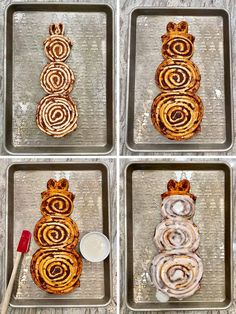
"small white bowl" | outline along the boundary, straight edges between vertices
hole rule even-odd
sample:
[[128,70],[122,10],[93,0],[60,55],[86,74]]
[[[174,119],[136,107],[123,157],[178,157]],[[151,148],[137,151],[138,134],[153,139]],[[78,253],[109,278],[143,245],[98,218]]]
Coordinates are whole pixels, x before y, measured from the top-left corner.
[[92,262],[100,262],[106,259],[110,252],[110,243],[108,239],[103,233],[97,232],[90,232],[83,236],[80,242],[80,251],[84,258],[89,261]]

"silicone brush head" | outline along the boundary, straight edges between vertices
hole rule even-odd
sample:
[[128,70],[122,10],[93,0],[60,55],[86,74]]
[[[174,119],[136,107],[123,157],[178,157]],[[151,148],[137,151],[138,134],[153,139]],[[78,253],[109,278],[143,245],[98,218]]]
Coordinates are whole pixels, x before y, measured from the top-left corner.
[[19,243],[18,242],[17,252],[26,253],[28,252],[30,244],[31,237],[31,233],[27,230],[23,230],[21,236]]

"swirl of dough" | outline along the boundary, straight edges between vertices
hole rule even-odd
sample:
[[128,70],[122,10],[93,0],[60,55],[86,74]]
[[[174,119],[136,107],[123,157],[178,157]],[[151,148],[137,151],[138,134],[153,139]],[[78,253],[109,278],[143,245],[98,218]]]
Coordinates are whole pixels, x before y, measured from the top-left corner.
[[75,79],[74,75],[72,71],[65,63],[61,62],[51,62],[45,66],[41,74],[40,79],[41,84],[46,93],[51,94],[51,93],[65,95],[69,94],[72,90]]
[[189,59],[192,57],[194,50],[193,44],[190,39],[184,36],[174,34],[163,44],[162,49],[162,53],[164,58],[184,58]]
[[55,95],[48,95],[43,97],[39,103],[37,107],[36,117],[36,121],[39,128],[45,133],[52,136],[57,137],[62,137],[74,131],[77,127],[77,121],[78,115],[77,106],[69,96]]
[[164,198],[162,202],[161,210],[161,214],[163,218],[175,218],[180,217],[188,219],[190,219],[194,216],[195,212],[195,205],[193,200],[190,196],[186,195],[171,195],[169,196]]
[[65,247],[69,249],[73,248],[77,245],[78,241],[79,233],[78,228],[76,224],[73,220],[68,217],[52,216],[45,216],[40,219],[37,223],[34,230],[34,237],[35,241],[40,247],[45,248],[55,247],[56,248],[61,247]]
[[185,219],[164,219],[156,228],[155,235],[153,240],[157,247],[161,251],[165,250],[168,251],[178,249],[185,249],[191,252],[195,252],[199,247],[200,237],[198,229],[193,223]]
[[40,288],[49,293],[56,294],[63,294],[68,293],[80,285],[80,280],[79,280],[82,269],[82,259],[80,255],[74,250],[58,249],[38,249],[34,254],[32,258],[31,263],[30,269],[32,277],[36,285]]
[[178,60],[169,58],[163,61],[157,69],[155,77],[156,83],[160,89],[164,92],[173,91],[189,91],[195,93],[199,89],[201,76],[197,67],[194,63],[189,60]]
[[151,270],[152,278],[153,282],[158,290],[161,291],[170,297],[176,298],[180,300],[192,296],[200,287],[200,282],[202,278],[203,272],[203,266],[202,261],[198,255],[194,253],[189,253],[186,251],[175,253],[173,251],[168,253],[162,253],[155,256],[152,262]]
[[72,212],[74,207],[73,202],[68,196],[62,193],[56,192],[55,192],[43,198],[40,209],[42,213],[44,216],[49,215],[56,215],[54,216],[60,215],[67,216],[71,215]]
[[189,93],[162,93],[157,96],[154,100],[152,105],[151,114],[152,123],[157,130],[169,139],[178,141],[185,140],[191,138],[194,134],[200,130],[200,124],[202,120],[203,116],[203,107],[201,99],[196,95]]
[[65,36],[58,34],[53,35],[49,36],[44,43],[45,44],[44,49],[46,55],[50,61],[65,61],[68,57],[70,54],[71,47],[71,43],[69,39],[68,40]]

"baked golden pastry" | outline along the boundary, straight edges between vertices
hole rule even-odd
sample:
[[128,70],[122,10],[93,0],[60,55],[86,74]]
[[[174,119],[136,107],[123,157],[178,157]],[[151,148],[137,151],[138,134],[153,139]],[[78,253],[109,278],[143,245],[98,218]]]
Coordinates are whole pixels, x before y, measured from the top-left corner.
[[48,180],[47,185],[47,190],[41,193],[42,197],[42,201],[40,209],[43,216],[37,223],[34,230],[34,239],[40,248],[32,257],[30,269],[32,277],[38,287],[52,294],[63,294],[68,293],[80,285],[80,277],[82,269],[82,259],[80,255],[75,249],[78,243],[79,237],[79,231],[75,222],[68,217],[72,212],[73,206],[74,194],[68,191],[69,187],[68,180],[64,178],[58,181],[53,179]]
[[42,192],[41,197],[42,195],[42,201],[40,209],[42,214],[45,215],[50,215],[57,216],[55,215],[64,216],[70,216],[72,212],[74,207],[73,202],[74,198],[74,194],[68,191],[68,186],[69,188],[68,182],[66,179],[62,179],[58,181],[51,179],[48,182],[47,187],[47,191]]
[[58,249],[40,249],[35,252],[32,258],[31,263],[30,269],[32,277],[36,285],[43,290],[49,293],[54,294],[63,294],[68,293],[80,286],[80,277],[82,269],[82,259],[78,252],[74,250]]
[[201,258],[195,253],[191,253],[187,251],[184,251],[176,253],[172,251],[158,254],[153,260],[151,268],[152,278],[154,284],[159,291],[161,291],[169,296],[180,300],[192,296],[200,288],[200,284],[203,274],[203,266]]
[[42,86],[46,93],[50,94],[55,93],[53,94],[65,95],[69,94],[72,90],[75,79],[74,75],[71,69],[65,63],[57,61],[58,62],[52,62],[46,65],[43,70],[40,77],[41,86]]
[[198,69],[196,65],[191,61],[187,59],[170,59],[170,58],[163,61],[157,69],[155,76],[155,80],[157,85],[161,90],[163,92],[175,91],[176,92],[184,92],[186,91],[194,93],[199,89],[201,77]]
[[195,134],[200,131],[200,124],[202,120],[203,114],[203,106],[200,98],[196,95],[189,93],[176,93],[173,92],[169,93],[162,93],[157,96],[154,100],[152,106],[151,112],[151,116],[152,122],[154,126],[158,131],[169,139],[179,141],[185,140],[191,138]]
[[168,23],[167,28],[167,33],[162,36],[162,54],[165,60],[160,64],[156,71],[155,78],[156,83],[162,92],[154,99],[151,110],[151,119],[154,126],[161,134],[171,140],[180,141],[189,139],[195,134],[200,131],[200,126],[204,113],[203,105],[201,99],[195,94],[199,88],[201,78],[200,73],[197,67],[190,59],[192,56],[194,49],[193,45],[195,37],[188,33],[188,26],[187,22],[183,21],[177,24],[172,22]]
[[51,94],[53,95],[48,95],[42,98],[38,105],[36,114],[36,118],[37,124],[41,131],[49,135],[59,138],[64,136],[73,131],[77,128],[77,123],[78,115],[77,106],[69,96],[63,96],[55,94]]
[[188,24],[186,21],[182,21],[178,23],[170,22],[167,25],[167,33],[162,36],[162,54],[164,58],[176,58],[181,59],[179,58],[190,59],[192,56],[194,51],[194,47],[193,45],[195,38],[194,36],[188,33]]
[[36,116],[36,123],[40,130],[46,134],[58,138],[62,137],[74,131],[77,127],[78,113],[77,106],[69,95],[73,88],[73,85],[75,81],[75,77],[73,71],[64,62],[70,54],[71,44],[70,40],[64,36],[64,25],[60,23],[58,24],[51,24],[49,27],[49,36],[44,43],[45,47],[45,53],[51,62],[44,67],[40,77],[41,86],[48,95],[44,96],[37,105]]
[[50,216],[48,215],[41,218],[37,223],[34,230],[34,239],[38,246],[42,248],[48,248],[52,247],[59,248],[67,247],[69,249],[75,248],[78,243],[79,233],[78,228],[75,222],[71,218],[63,216]]

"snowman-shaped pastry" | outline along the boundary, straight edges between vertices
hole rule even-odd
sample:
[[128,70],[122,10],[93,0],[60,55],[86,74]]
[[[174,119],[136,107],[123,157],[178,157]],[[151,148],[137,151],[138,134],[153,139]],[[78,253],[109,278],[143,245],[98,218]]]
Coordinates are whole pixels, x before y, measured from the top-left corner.
[[42,200],[40,209],[43,216],[37,223],[34,230],[34,239],[40,248],[33,254],[31,262],[31,274],[34,281],[41,289],[49,293],[56,294],[64,294],[70,292],[80,285],[80,276],[82,269],[82,259],[80,255],[76,250],[78,243],[79,233],[77,225],[70,217],[74,207],[73,202],[74,198],[74,194],[68,191],[69,183],[65,178],[58,181],[50,179],[47,184],[47,191],[42,192]]
[[170,180],[167,185],[168,191],[162,194],[163,200],[161,210],[162,221],[156,228],[154,238],[154,242],[159,252],[152,261],[151,270],[152,280],[156,288],[156,297],[161,302],[166,302],[172,297],[180,300],[188,297],[194,294],[200,287],[200,283],[203,273],[203,265],[201,259],[196,252],[199,246],[200,239],[198,229],[192,221],[195,211],[195,203],[196,197],[190,193],[190,182],[185,179],[178,182],[174,180]]
[[51,24],[49,27],[49,32],[50,36],[44,41],[44,50],[46,55],[50,61],[43,69],[40,78],[41,85],[47,94],[40,101],[37,106],[36,119],[37,124],[41,131],[42,131],[48,135],[59,138],[69,134],[77,128],[77,123],[78,115],[77,106],[69,95],[72,90],[75,79],[73,71],[64,62],[69,56],[72,44],[68,38],[64,36],[64,28],[63,24]]
[[200,126],[203,116],[203,106],[200,97],[195,94],[199,88],[201,76],[196,65],[190,60],[194,51],[194,36],[188,33],[188,26],[187,22],[183,21],[177,24],[172,22],[168,23],[167,28],[167,33],[162,36],[162,53],[164,60],[157,68],[155,77],[156,85],[160,88],[161,92],[153,101],[151,112],[151,118],[154,126],[158,131],[169,139],[179,141],[191,138],[196,132],[200,131]]

